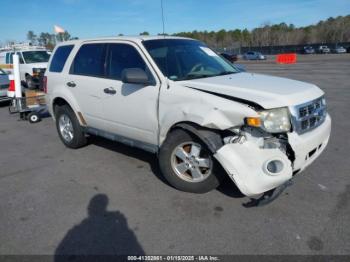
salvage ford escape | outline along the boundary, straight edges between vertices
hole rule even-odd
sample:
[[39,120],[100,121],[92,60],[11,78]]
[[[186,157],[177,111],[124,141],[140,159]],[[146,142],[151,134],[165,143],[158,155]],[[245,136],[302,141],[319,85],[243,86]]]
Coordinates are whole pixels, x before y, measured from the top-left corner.
[[240,71],[201,42],[192,39],[175,37],[149,37],[139,36],[70,41],[59,44],[55,49],[50,59],[44,82],[49,110],[55,121],[60,139],[69,148],[79,148],[86,144],[88,135],[98,135],[158,154],[160,169],[169,183],[176,188],[188,192],[202,193],[217,188],[226,172],[244,195],[253,196],[272,190],[287,183],[295,174],[301,172],[317,158],[325,148],[330,137],[331,119],[326,110],[326,103],[323,92],[315,85],[293,80]]

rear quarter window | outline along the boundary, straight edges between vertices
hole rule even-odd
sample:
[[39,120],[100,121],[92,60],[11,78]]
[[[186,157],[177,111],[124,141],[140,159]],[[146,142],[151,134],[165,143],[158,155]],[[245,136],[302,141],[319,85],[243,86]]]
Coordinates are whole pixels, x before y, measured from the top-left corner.
[[51,72],[62,72],[63,69],[66,61],[74,46],[75,45],[68,45],[64,46],[58,47],[52,59],[49,70]]

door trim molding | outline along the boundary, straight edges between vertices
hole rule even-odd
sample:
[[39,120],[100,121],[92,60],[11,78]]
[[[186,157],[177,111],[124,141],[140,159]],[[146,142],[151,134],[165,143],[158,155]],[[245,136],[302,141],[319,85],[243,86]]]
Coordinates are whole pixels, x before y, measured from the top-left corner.
[[89,127],[85,127],[84,130],[85,132],[93,135],[100,136],[113,141],[119,142],[126,145],[133,147],[139,148],[148,152],[153,153],[157,153],[159,149],[160,148],[156,145],[129,138],[113,133],[105,131],[100,129]]

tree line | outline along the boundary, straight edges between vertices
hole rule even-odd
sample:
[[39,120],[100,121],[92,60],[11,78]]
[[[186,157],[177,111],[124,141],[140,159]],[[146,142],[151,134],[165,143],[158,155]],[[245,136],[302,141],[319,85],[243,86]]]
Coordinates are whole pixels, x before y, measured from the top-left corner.
[[[292,24],[287,25],[286,23],[275,24],[265,23],[259,27],[250,30],[246,29],[239,29],[227,30],[223,29],[218,31],[199,31],[195,30],[191,32],[182,32],[171,34],[174,36],[179,36],[188,37],[200,40],[212,47],[217,48],[231,48],[272,46],[295,45],[303,45],[317,43],[331,43],[350,42],[350,15],[345,16],[339,16],[335,18],[331,17],[326,20],[321,20],[316,24],[303,27],[297,27]],[[28,31],[27,38],[32,44],[39,44],[51,49],[55,46],[57,42],[78,39],[77,37],[72,37],[67,31],[59,34],[52,34],[43,32],[37,35],[32,31]],[[139,35],[149,35],[149,32],[145,31]],[[119,34],[121,37],[123,34]]]
[[27,32],[27,40],[33,45],[39,45],[44,46],[49,49],[53,49],[57,42],[60,42],[65,41],[78,39],[77,37],[73,37],[70,35],[68,31],[63,32],[65,33],[51,34],[47,32],[43,32],[38,35],[35,34],[34,31],[31,30]]
[[350,15],[345,16],[339,16],[335,18],[331,17],[324,21],[321,21],[316,24],[303,27],[296,27],[292,24],[287,25],[286,23],[275,24],[265,23],[261,26],[250,30],[246,29],[224,30],[224,29],[217,31],[202,31],[182,32],[174,34],[176,36],[181,36],[193,38],[201,40],[209,45],[217,48],[230,47],[270,46],[287,45],[303,45],[315,43],[331,43],[350,42]]

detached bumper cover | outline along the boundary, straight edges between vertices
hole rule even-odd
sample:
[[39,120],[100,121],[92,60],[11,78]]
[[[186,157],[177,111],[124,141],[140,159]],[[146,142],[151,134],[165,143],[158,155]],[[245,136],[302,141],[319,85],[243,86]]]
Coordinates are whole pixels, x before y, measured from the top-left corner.
[[[228,144],[219,149],[215,155],[214,155],[224,168],[243,194],[250,196],[254,196],[274,188],[284,183],[292,177],[292,169],[290,160],[287,157],[280,149],[261,149],[256,143],[249,141],[243,142],[245,143]],[[278,174],[272,174],[267,171],[266,167],[267,163],[272,160],[277,160],[282,162],[284,167]]]
[[[331,126],[331,118],[327,115],[325,122],[317,128],[307,133],[300,135],[293,133],[288,134],[289,142],[295,154],[295,160],[293,164],[280,149],[267,149],[261,148],[255,143],[251,141],[246,141],[243,143],[228,144],[219,149],[214,156],[220,163],[244,195],[251,196],[258,195],[281,185],[292,178],[294,171],[298,170],[302,171],[316,159],[320,155],[327,145],[330,136]],[[267,170],[267,163],[275,160],[283,164],[283,168],[278,173],[272,173]]]

